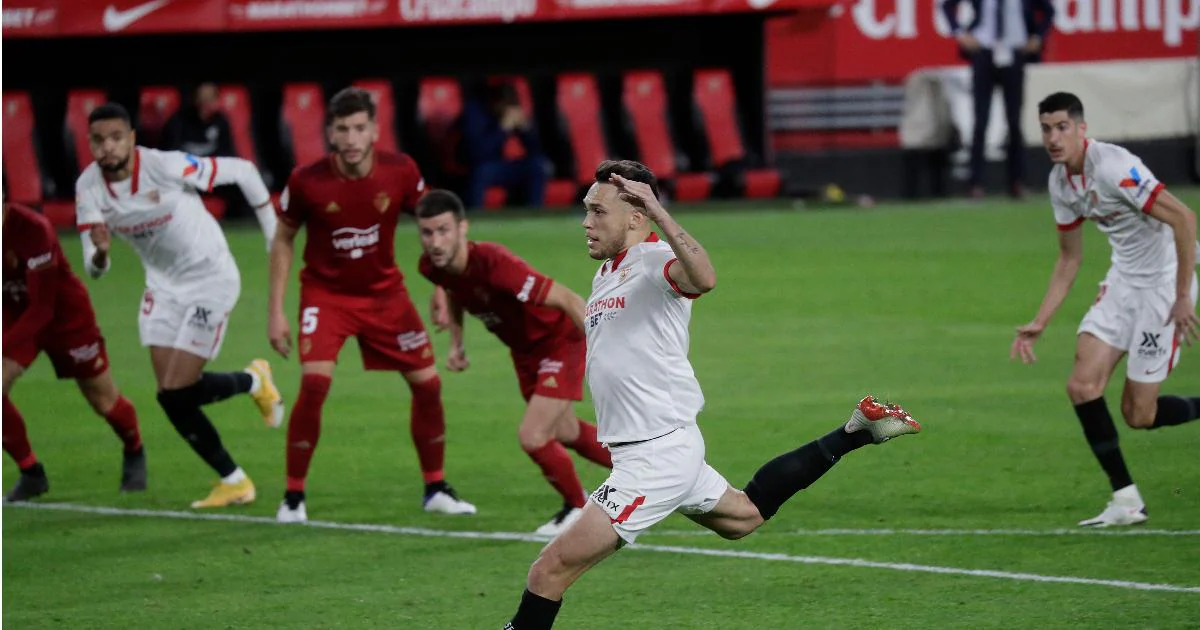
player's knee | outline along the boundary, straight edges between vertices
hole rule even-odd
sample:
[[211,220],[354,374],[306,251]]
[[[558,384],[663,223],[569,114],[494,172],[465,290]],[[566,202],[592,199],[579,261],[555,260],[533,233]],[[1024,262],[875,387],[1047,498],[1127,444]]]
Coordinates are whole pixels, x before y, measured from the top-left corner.
[[1067,387],[1067,392],[1073,404],[1079,404],[1093,400],[1102,396],[1104,387],[1103,383],[1073,377],[1068,380]]
[[199,407],[201,403],[198,388],[193,386],[180,388],[162,389],[157,396],[157,400],[160,406],[173,422],[181,413],[193,408]]
[[1123,402],[1122,407],[1122,414],[1126,423],[1130,428],[1139,429],[1150,429],[1154,424],[1157,411],[1156,400],[1153,404],[1139,404],[1135,402]]
[[565,590],[564,584],[567,568],[561,560],[560,556],[547,546],[531,566],[528,574],[527,585],[531,591],[547,596],[560,596]]
[[3,394],[8,396],[13,385],[22,374],[24,370],[14,361],[6,359],[3,362]]
[[83,388],[84,397],[95,412],[101,416],[106,416],[113,408],[116,404],[120,396],[119,392],[115,386],[110,381],[106,383],[93,383],[85,385]]
[[546,445],[553,438],[552,431],[545,427],[529,422],[523,422],[518,431],[518,437],[520,445],[525,452],[534,452]]

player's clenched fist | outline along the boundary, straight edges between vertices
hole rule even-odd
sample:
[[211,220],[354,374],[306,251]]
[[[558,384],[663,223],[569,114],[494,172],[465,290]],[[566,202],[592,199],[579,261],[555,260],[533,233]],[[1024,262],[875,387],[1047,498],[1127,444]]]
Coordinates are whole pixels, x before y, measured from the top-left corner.
[[460,372],[464,371],[469,367],[470,363],[467,357],[465,350],[462,346],[452,346],[448,354],[447,367],[451,372]]

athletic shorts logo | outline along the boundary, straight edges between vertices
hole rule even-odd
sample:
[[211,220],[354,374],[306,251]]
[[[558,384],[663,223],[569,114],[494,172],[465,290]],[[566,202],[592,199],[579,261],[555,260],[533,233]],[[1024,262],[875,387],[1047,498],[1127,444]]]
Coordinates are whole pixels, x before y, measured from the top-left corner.
[[90,344],[69,349],[68,352],[72,359],[77,364],[82,364],[87,363],[98,357],[100,352],[100,344],[98,341]]
[[187,325],[191,328],[207,332],[213,330],[214,328],[210,321],[214,310],[195,305],[192,309],[187,321]]
[[408,352],[418,349],[424,346],[428,346],[428,334],[424,331],[404,332],[397,336],[397,341],[401,351]]

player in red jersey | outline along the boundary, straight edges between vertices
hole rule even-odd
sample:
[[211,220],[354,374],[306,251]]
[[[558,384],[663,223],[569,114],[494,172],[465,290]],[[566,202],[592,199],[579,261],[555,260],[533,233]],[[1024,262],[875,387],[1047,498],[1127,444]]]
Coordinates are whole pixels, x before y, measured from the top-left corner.
[[447,368],[456,373],[469,367],[463,340],[462,314],[464,310],[478,317],[486,327],[510,348],[520,388],[527,406],[518,434],[521,446],[563,498],[563,508],[535,532],[553,536],[568,528],[581,514],[587,497],[564,444],[597,464],[612,468],[610,452],[597,441],[597,427],[575,417],[571,402],[582,400],[586,347],[583,331],[584,299],[566,287],[539,272],[508,249],[496,243],[468,241],[468,226],[462,201],[451,191],[432,190],[420,199],[415,212],[424,253],[419,260],[419,271],[440,289],[435,294],[435,311],[444,308],[438,297],[447,298],[448,324],[452,340]]
[[432,512],[473,515],[476,507],[458,498],[443,473],[445,429],[440,380],[426,329],[408,294],[394,256],[394,234],[401,212],[411,213],[425,186],[416,163],[406,155],[376,151],[375,105],[366,91],[349,87],[335,95],[329,103],[328,137],[335,150],[330,156],[294,170],[281,199],[280,220],[271,250],[269,336],[272,346],[286,358],[291,350],[290,329],[283,305],[298,230],[305,225],[307,233],[301,282],[299,352],[303,372],[300,391],[289,420],[287,455],[287,490],[277,516],[280,522],[306,522],[305,481],[320,431],[321,410],[328,393],[339,351],[348,337],[357,337],[365,370],[400,371],[412,391],[411,429],[425,483],[424,510]]
[[48,492],[49,484],[43,467],[32,450],[22,416],[9,397],[12,387],[42,351],[47,354],[59,379],[74,379],[92,408],[107,421],[124,445],[124,458],[120,489],[125,492],[142,491],[147,487],[146,462],[136,412],[132,404],[120,394],[112,379],[105,347],[86,288],[70,267],[51,223],[37,211],[15,204],[3,203],[3,242],[4,256],[3,279],[3,448],[20,467],[20,478],[5,499],[10,502],[27,500]]

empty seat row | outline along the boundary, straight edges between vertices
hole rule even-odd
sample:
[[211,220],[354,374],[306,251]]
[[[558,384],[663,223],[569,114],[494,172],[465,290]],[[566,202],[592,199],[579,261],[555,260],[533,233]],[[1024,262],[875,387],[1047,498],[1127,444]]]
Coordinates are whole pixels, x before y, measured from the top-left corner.
[[[734,194],[747,197],[771,197],[779,194],[780,177],[773,168],[747,168],[747,155],[739,124],[732,78],[725,69],[701,69],[694,71],[691,99],[696,133],[703,137],[707,164],[690,164],[672,135],[667,91],[662,74],[651,70],[628,71],[621,76],[620,117],[636,154],[621,157],[610,145],[605,128],[605,114],[596,76],[589,73],[565,73],[554,77],[554,112],[537,112],[528,81],[522,76],[491,77],[493,81],[511,81],[532,120],[551,115],[568,157],[557,164],[547,187],[546,206],[568,206],[577,202],[580,192],[591,183],[592,169],[601,160],[613,157],[637,158],[655,171],[674,200],[697,201],[711,197],[717,184],[732,173]],[[417,156],[433,185],[442,185],[438,180],[465,176],[465,166],[458,155],[459,133],[456,123],[464,108],[464,90],[457,77],[426,77],[418,80],[415,108],[416,126],[425,150]],[[4,91],[4,173],[12,200],[32,203],[70,195],[54,195],[53,182],[46,177],[35,139],[35,114],[28,91]],[[282,156],[292,165],[307,163],[325,155],[326,92],[319,83],[290,83],[283,85],[278,121]],[[68,92],[64,125],[65,151],[78,173],[91,162],[87,131],[87,115],[109,97],[103,90],[79,89]],[[156,146],[170,117],[181,107],[180,90],[173,86],[147,86],[140,89],[135,120],[141,145]],[[239,156],[259,163],[250,93],[244,85],[218,85],[218,101],[229,122],[234,148]],[[392,82],[382,79],[363,79],[353,83],[371,93],[377,105],[381,149],[392,151],[405,150],[411,139],[402,139]],[[503,190],[489,190],[485,206],[497,207],[505,203]]]

